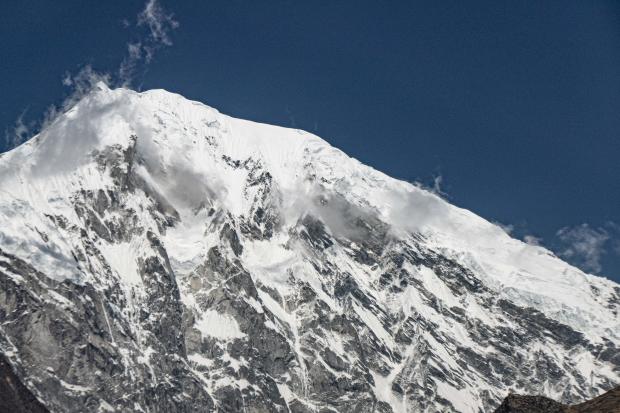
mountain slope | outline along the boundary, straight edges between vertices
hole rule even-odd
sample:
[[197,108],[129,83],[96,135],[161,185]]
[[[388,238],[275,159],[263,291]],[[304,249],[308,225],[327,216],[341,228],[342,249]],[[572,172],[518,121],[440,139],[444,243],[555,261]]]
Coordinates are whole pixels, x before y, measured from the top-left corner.
[[500,228],[425,191],[364,166],[311,133],[234,119],[206,106],[160,90],[141,93],[101,86],[33,139],[0,158],[0,347],[26,385],[52,411],[447,411],[473,412],[497,408],[506,392],[541,393],[570,404],[600,393],[620,383],[619,320],[620,286],[608,280],[580,272],[543,249],[510,238]]

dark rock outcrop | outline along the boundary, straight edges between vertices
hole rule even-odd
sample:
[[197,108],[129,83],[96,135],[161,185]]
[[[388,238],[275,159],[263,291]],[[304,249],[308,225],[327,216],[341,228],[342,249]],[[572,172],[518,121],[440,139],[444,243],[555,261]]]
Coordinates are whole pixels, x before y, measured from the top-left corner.
[[617,387],[591,400],[575,405],[565,405],[543,396],[530,396],[511,394],[506,397],[502,403],[495,411],[495,413],[616,413],[620,412],[620,387]]
[[6,359],[4,355],[0,354],[0,412],[25,413],[48,413],[47,409],[32,393],[22,382]]

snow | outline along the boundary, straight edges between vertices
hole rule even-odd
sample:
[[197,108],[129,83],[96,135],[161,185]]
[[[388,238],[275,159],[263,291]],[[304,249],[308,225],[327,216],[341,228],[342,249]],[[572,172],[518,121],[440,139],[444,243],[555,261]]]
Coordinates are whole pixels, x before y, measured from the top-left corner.
[[474,413],[478,411],[478,403],[471,396],[469,391],[457,389],[447,383],[439,382],[437,384],[437,394],[450,401],[458,412],[465,413]]
[[257,275],[263,283],[273,288],[287,288],[289,278],[288,271],[302,259],[295,251],[285,248],[283,238],[273,240],[269,240],[248,242],[244,243],[243,258],[246,268],[252,273]]
[[371,371],[375,385],[375,394],[379,400],[387,403],[391,406],[395,413],[408,413],[406,402],[404,398],[400,397],[392,391],[392,383],[387,376],[385,377],[378,373]]
[[[399,241],[421,234],[423,247],[454,260],[473,271],[498,298],[506,298],[519,305],[533,307],[585,334],[594,344],[605,338],[620,344],[620,321],[606,301],[618,284],[570,266],[542,247],[529,245],[510,237],[501,228],[466,210],[453,206],[434,194],[363,165],[311,133],[232,118],[202,104],[162,90],[139,93],[124,89],[101,88],[89,95],[33,139],[0,157],[0,248],[60,281],[85,282],[88,277],[78,266],[73,255],[78,243],[68,231],[62,231],[45,215],[66,217],[69,226],[82,226],[69,198],[80,191],[112,188],[114,180],[93,161],[93,155],[113,145],[124,150],[134,143],[130,136],[137,136],[134,173],[144,181],[144,193],[137,193],[123,200],[134,209],[145,229],[158,228],[143,201],[153,197],[180,221],[160,234],[177,279],[182,280],[205,262],[208,250],[221,243],[218,224],[231,217],[238,221],[250,215],[256,189],[247,183],[250,173],[268,171],[272,179],[272,201],[277,207],[282,226],[272,239],[250,240],[239,232],[244,250],[239,259],[255,281],[286,295],[305,282],[334,313],[342,312],[341,304],[325,291],[332,279],[316,270],[310,259],[325,256],[343,273],[352,274],[362,290],[375,293],[383,305],[406,316],[420,316],[442,327],[442,332],[457,338],[463,346],[475,347],[466,329],[430,307],[417,287],[410,285],[392,302],[388,293],[374,288],[382,269],[364,267],[352,260],[341,244],[320,252],[313,251],[291,236],[300,218],[309,213],[326,225],[326,231],[336,237],[354,238],[360,234],[346,225],[347,218],[374,215],[389,225],[389,235]],[[96,241],[97,247],[126,292],[140,290],[142,282],[137,265],[147,247],[136,237],[120,242]],[[440,306],[463,308],[471,319],[481,320],[491,328],[501,321],[469,296],[456,296],[432,270],[405,262],[404,269],[421,281],[426,290],[438,298]],[[246,337],[233,317],[213,310],[200,311],[197,297],[182,289],[182,301],[196,313],[195,327],[204,336],[226,341]],[[293,348],[300,359],[299,315],[259,289],[259,299],[243,297],[259,314],[267,310],[294,332]],[[356,304],[352,307],[375,336],[392,350],[399,346],[374,312]],[[439,382],[436,392],[452,402],[458,411],[475,411],[479,403],[470,393]],[[395,374],[384,377],[374,373],[376,395],[399,411],[407,411],[403,400],[390,390]],[[575,356],[576,367],[587,374],[597,369],[612,382],[617,376],[587,353]],[[452,354],[427,331],[420,334],[433,348],[433,354],[455,371],[460,369]],[[338,354],[346,354],[342,341],[333,334],[326,339]],[[212,362],[195,352],[187,357],[195,364],[209,367]],[[55,293],[49,296],[67,307],[72,304]],[[288,387],[278,384],[287,400],[293,397]],[[152,347],[139,359],[148,365]],[[266,321],[266,326],[282,332],[272,321]],[[241,362],[230,358],[232,368],[239,368]],[[359,248],[361,244],[351,241],[347,248]],[[22,277],[6,272],[18,283]],[[394,369],[401,371],[406,360]],[[212,216],[209,210],[221,211]]]
[[56,230],[47,219],[35,210],[32,205],[25,201],[13,199],[0,191],[1,196],[0,201],[0,249],[25,260],[36,269],[46,273],[60,281],[67,279],[71,279],[78,283],[81,279],[81,274],[71,254],[71,248],[63,238],[52,238],[46,242],[42,239],[40,233],[54,234]]
[[354,306],[356,312],[359,316],[370,329],[379,340],[383,341],[388,348],[395,348],[395,344],[393,339],[391,335],[386,331],[381,322],[373,313],[362,307],[356,304]]
[[296,324],[295,315],[286,311],[282,306],[267,293],[261,290],[257,290],[261,301],[266,308],[282,322],[286,323],[290,326],[294,326]]
[[102,399],[100,401],[100,405],[98,411],[101,412],[115,412],[116,410],[111,404],[106,401]]
[[73,303],[70,302],[70,301],[60,294],[53,290],[48,290],[47,293],[56,301],[66,307],[73,307]]
[[142,285],[142,280],[139,273],[137,263],[137,255],[136,246],[131,243],[124,242],[122,243],[113,244],[103,241],[98,246],[100,251],[112,268],[119,276],[124,281],[133,285]]
[[188,355],[188,360],[189,360],[199,365],[207,367],[211,367],[213,365],[213,361],[205,357],[198,353],[193,353]]
[[201,332],[203,337],[213,337],[218,339],[227,340],[245,337],[245,334],[241,331],[237,322],[232,316],[225,314],[221,314],[214,310],[210,309],[203,313],[193,326]]
[[68,383],[62,380],[59,380],[60,384],[67,389],[73,392],[84,393],[90,393],[93,389],[90,387],[73,384]]

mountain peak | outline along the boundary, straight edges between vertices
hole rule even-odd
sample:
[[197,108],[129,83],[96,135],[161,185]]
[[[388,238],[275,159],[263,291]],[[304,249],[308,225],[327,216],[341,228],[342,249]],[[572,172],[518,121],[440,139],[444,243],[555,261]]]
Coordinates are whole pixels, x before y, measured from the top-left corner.
[[102,87],[85,97],[31,141],[16,149],[0,160],[0,181],[7,192],[16,191],[16,195],[25,188],[24,179],[48,181],[53,178],[71,187],[96,191],[107,184],[106,174],[93,180],[92,171],[101,168],[102,154],[113,156],[134,146],[133,165],[123,165],[158,191],[158,196],[182,214],[189,214],[202,204],[205,193],[226,210],[238,215],[250,214],[255,201],[247,196],[247,180],[260,171],[269,175],[278,211],[289,227],[308,211],[317,216],[335,231],[349,231],[339,223],[354,205],[356,214],[377,216],[401,236],[412,232],[424,235],[432,243],[458,257],[467,260],[502,294],[523,304],[550,311],[554,318],[584,332],[594,328],[608,329],[608,324],[597,317],[603,310],[590,293],[590,284],[612,286],[613,282],[586,274],[564,263],[544,248],[527,245],[506,235],[500,228],[469,212],[453,206],[428,191],[389,177],[350,158],[318,137],[307,132],[232,118],[208,106],[161,89],[139,93],[125,88],[111,89],[101,82]]
[[[88,410],[80,395],[87,391],[97,405],[127,410],[153,410],[152,389],[166,402],[191,410],[216,408],[238,412],[246,402],[251,409],[309,411],[329,408],[344,411],[478,411],[497,406],[508,389],[539,392],[571,402],[609,388],[618,381],[619,285],[568,265],[543,248],[512,239],[501,228],[418,187],[392,178],[364,165],[311,133],[232,118],[208,106],[159,89],[140,93],[127,89],[102,89],[88,95],[29,142],[0,157],[0,276],[10,294],[26,304],[13,309],[10,299],[1,309],[15,319],[0,338],[1,347],[24,377],[46,377],[32,386],[60,410]],[[103,365],[97,364],[89,351],[68,353],[66,340],[75,348],[105,354]],[[47,353],[27,350],[40,345],[59,356],[45,359]],[[50,331],[50,336],[36,335],[33,331]]]

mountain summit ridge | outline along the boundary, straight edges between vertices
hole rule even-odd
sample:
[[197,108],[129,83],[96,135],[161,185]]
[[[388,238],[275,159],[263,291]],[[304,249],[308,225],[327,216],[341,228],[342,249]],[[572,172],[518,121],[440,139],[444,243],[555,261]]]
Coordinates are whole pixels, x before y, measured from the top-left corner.
[[[611,281],[581,272],[544,249],[511,238],[497,226],[422,189],[369,168],[311,133],[231,118],[203,104],[162,90],[139,92],[98,87],[31,140],[0,157],[0,276],[8,288],[0,301],[1,316],[0,347],[49,410],[76,411],[85,408],[156,411],[212,410],[233,411],[243,407],[258,411],[476,411],[496,407],[508,390],[540,393],[571,403],[607,390],[620,381],[618,352],[620,287]],[[50,355],[46,345],[58,350],[58,361]]]

